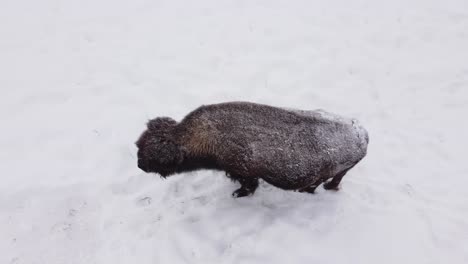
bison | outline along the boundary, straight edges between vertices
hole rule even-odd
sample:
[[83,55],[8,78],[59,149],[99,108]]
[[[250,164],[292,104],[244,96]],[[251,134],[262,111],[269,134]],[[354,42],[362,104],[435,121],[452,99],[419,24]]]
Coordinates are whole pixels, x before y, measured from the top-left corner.
[[160,174],[164,178],[173,174],[203,169],[209,169],[225,171],[228,177],[240,183],[241,187],[232,193],[234,197],[241,197],[253,194],[258,186],[260,179],[282,189],[313,193],[317,186],[323,183],[326,190],[337,189],[344,175],[366,155],[369,140],[367,131],[354,119],[349,119],[320,110],[309,111],[279,108],[260,104],[245,102],[229,102],[217,104],[204,105],[191,112],[179,123],[168,117],[159,117],[149,121],[147,127],[136,143],[138,150],[138,166],[141,170]]

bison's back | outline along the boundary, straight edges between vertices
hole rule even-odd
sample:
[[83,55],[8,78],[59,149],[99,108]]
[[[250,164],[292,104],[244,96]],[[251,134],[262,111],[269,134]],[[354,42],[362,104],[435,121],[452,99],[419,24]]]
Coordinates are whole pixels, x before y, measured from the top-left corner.
[[260,177],[272,184],[285,189],[295,189],[303,187],[313,182],[319,177],[331,177],[344,168],[352,166],[365,156],[367,145],[367,132],[354,120],[344,118],[321,111],[309,111],[291,110],[249,103],[225,103],[215,105],[203,106],[187,116],[185,122],[195,120],[198,126],[203,126],[204,139],[198,142],[205,141],[209,144],[214,144],[213,149],[218,151],[217,155],[232,157],[233,152],[236,156],[237,162],[245,162],[252,177]]
[[357,121],[331,114],[321,110],[313,111],[301,111],[287,110],[302,117],[301,121],[293,125],[287,124],[281,134],[277,131],[267,135],[258,136],[249,144],[253,154],[254,167],[262,167],[264,173],[261,177],[273,184],[286,189],[298,189],[314,182],[319,178],[331,178],[340,172],[353,166],[366,155],[368,139],[367,133]]

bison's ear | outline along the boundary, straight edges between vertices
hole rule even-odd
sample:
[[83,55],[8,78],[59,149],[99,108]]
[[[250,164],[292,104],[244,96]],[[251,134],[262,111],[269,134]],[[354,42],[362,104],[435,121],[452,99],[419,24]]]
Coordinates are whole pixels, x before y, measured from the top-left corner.
[[148,129],[153,130],[159,130],[168,128],[173,126],[177,124],[177,123],[174,119],[167,117],[160,117],[158,118],[157,118],[150,120],[147,124]]

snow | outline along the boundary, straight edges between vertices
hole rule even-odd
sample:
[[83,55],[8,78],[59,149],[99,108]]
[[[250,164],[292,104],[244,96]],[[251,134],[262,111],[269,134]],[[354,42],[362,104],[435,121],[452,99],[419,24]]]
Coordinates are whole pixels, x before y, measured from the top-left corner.
[[[468,166],[466,162],[468,97],[468,4],[465,0],[327,1],[234,0],[202,1],[94,0],[72,1],[23,1],[3,0],[0,12],[0,115],[1,125],[0,150],[0,263],[295,263],[468,263]],[[368,155],[344,177],[340,192],[331,192],[318,188],[316,195],[283,191],[263,183],[253,197],[234,199],[229,195],[237,186],[220,172],[202,171],[162,179],[137,170],[134,144],[149,118],[168,115],[178,120],[201,104],[239,100],[300,109],[321,109],[357,118],[370,133]]]

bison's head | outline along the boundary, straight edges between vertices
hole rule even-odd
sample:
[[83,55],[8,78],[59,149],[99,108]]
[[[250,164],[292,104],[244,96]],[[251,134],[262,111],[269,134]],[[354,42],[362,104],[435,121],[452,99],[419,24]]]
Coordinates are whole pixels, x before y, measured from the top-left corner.
[[176,173],[178,166],[183,162],[183,154],[180,147],[173,138],[173,131],[176,125],[176,121],[170,118],[163,117],[161,118],[157,118],[149,121],[147,125],[147,130],[142,133],[136,144],[138,148],[138,167],[144,171],[158,173],[164,177]]

